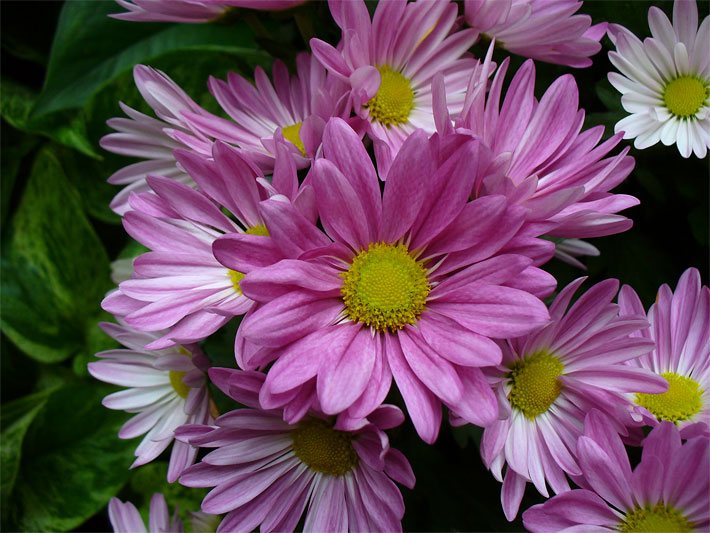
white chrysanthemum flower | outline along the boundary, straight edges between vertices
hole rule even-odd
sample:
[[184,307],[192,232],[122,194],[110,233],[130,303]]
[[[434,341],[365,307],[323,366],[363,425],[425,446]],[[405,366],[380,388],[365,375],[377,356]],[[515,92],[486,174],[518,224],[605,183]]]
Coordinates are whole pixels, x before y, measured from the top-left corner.
[[635,138],[634,145],[638,150],[650,147],[660,140],[666,147],[676,143],[682,156],[687,158],[693,153],[700,158],[704,158],[710,145],[710,17],[706,17],[698,29],[698,12],[695,0],[676,0],[673,9],[673,25],[659,8],[651,7],[647,16],[652,36],[642,42],[626,28],[616,25],[610,25],[609,34],[617,49],[609,53],[610,61],[621,73],[608,73],[609,81],[622,95],[622,106],[632,114],[616,124],[615,132],[624,131],[624,138]]

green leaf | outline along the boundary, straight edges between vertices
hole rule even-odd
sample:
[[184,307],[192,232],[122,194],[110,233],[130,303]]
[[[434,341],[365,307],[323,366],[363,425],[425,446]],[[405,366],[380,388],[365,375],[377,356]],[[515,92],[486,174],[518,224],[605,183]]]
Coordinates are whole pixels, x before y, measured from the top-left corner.
[[13,219],[13,230],[8,252],[2,261],[2,281],[3,304],[0,326],[5,334],[29,356],[46,363],[61,361],[80,350],[85,342],[86,323],[96,314],[100,300],[110,286],[108,258],[102,244],[82,212],[81,201],[64,174],[62,167],[52,152],[47,149],[39,153],[18,210]]
[[21,398],[3,406],[0,418],[0,424],[2,428],[0,449],[0,468],[3,474],[0,480],[0,496],[2,508],[8,509],[9,498],[15,483],[20,464],[22,444],[27,430],[39,411],[44,406],[51,391],[42,391],[42,392]]
[[138,24],[108,18],[108,14],[121,11],[113,2],[97,2],[90,0],[76,0],[65,4],[61,14],[51,53],[45,85],[33,112],[35,119],[57,111],[79,108],[102,87],[129,70],[137,63],[149,62],[166,53],[182,50],[207,50],[228,52],[252,58],[264,57],[263,52],[257,51],[251,30],[243,23],[230,26],[203,24],[186,25],[176,24]]
[[36,417],[25,437],[23,456],[12,499],[11,507],[15,513],[9,524],[22,531],[65,531],[74,528],[99,511],[118,492],[128,479],[132,453],[136,443],[119,439],[117,433],[125,418],[125,414],[107,410],[100,403],[103,396],[113,389],[95,383],[87,384],[80,383],[54,392]]

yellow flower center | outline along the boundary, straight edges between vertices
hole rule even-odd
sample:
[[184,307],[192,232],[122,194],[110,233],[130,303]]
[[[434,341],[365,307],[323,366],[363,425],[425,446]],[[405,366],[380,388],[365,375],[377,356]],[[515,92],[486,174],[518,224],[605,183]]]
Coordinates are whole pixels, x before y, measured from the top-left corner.
[[522,412],[527,418],[532,419],[547,411],[560,394],[562,386],[558,378],[565,368],[559,358],[545,351],[539,351],[515,362],[512,366],[508,375],[510,381],[511,389],[508,397],[512,407]]
[[297,123],[282,128],[282,134],[285,139],[290,142],[297,147],[301,154],[305,157],[306,155],[305,147],[301,138],[300,137],[300,133],[302,122],[297,122]]
[[698,78],[691,76],[682,76],[672,81],[666,85],[663,95],[664,102],[669,111],[674,115],[685,118],[694,116],[705,103],[710,93],[710,86],[706,86],[704,82]]
[[261,224],[258,224],[245,230],[245,234],[260,236],[270,236],[269,232],[265,225]]
[[671,372],[665,372],[660,375],[667,380],[669,385],[668,391],[658,394],[652,394],[640,393],[636,395],[636,403],[644,407],[660,420],[671,421],[675,423],[690,419],[702,410],[702,390],[697,382],[691,378]]
[[232,283],[234,290],[237,294],[242,295],[242,291],[240,285],[240,283],[245,276],[245,274],[236,270],[228,269],[228,275]]
[[662,533],[689,532],[693,529],[690,522],[677,510],[660,502],[653,507],[648,506],[646,507],[638,508],[627,514],[623,521],[618,526],[620,531],[629,533],[634,532]]
[[173,388],[178,395],[184,399],[186,399],[189,393],[190,387],[183,382],[183,378],[187,372],[177,371],[169,371],[169,377],[170,383]]
[[332,476],[342,476],[351,471],[358,464],[358,457],[352,445],[352,434],[335,430],[325,421],[313,418],[301,423],[291,434],[294,453],[300,460],[313,470]]
[[347,317],[356,322],[360,322],[381,332],[398,330],[409,324],[416,323],[424,309],[427,296],[431,288],[427,278],[427,271],[423,264],[411,256],[406,246],[381,243],[371,243],[368,248],[355,256],[349,269],[341,275],[344,281],[341,291]]
[[402,73],[392,70],[387,64],[377,67],[381,77],[381,83],[376,95],[365,105],[369,110],[371,118],[385,126],[400,125],[406,123],[414,106],[414,92],[411,86],[411,82]]

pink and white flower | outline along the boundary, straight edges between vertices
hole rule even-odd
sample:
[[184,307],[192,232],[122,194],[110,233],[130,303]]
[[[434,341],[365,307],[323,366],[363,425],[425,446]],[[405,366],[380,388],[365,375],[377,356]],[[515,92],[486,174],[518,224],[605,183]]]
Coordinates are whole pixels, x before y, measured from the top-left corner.
[[[212,162],[187,151],[175,152],[182,166],[194,179],[203,193],[166,177],[151,176],[147,180],[152,192],[130,196],[131,211],[125,214],[123,222],[128,233],[151,251],[134,259],[134,277],[120,283],[118,289],[107,296],[102,303],[104,309],[120,317],[131,326],[144,331],[168,330],[149,345],[149,349],[160,349],[179,343],[199,342],[228,322],[234,316],[244,314],[254,303],[242,293],[240,284],[246,272],[226,268],[214,258],[211,244],[224,233],[246,235],[246,242],[259,250],[259,259],[269,264],[284,257],[269,246],[266,229],[258,210],[258,203],[272,194],[284,193],[307,211],[312,211],[307,187],[299,191],[296,172],[288,155],[284,153],[284,165],[275,172],[272,185],[265,181],[255,165],[225,144],[215,142]],[[227,210],[238,222],[226,215],[219,206]]]
[[344,1],[331,0],[329,4],[332,16],[342,31],[342,41],[336,48],[318,39],[311,39],[312,52],[332,74],[347,83],[350,88],[350,97],[356,114],[369,122],[368,134],[374,139],[379,171],[384,177],[392,160],[407,137],[417,129],[422,129],[431,135],[435,130],[431,83],[435,73],[442,73],[446,81],[449,111],[454,115],[461,110],[469,77],[476,60],[463,54],[475,43],[476,33],[471,30],[456,31],[457,5],[448,1],[435,2],[425,1],[408,2],[395,0],[378,3],[372,21],[363,0]]
[[326,121],[332,116],[347,117],[350,111],[345,84],[327,73],[314,57],[306,53],[301,53],[296,57],[297,71],[296,76],[289,76],[288,69],[282,61],[278,60],[273,63],[272,82],[260,66],[254,72],[255,84],[235,73],[229,73],[227,81],[210,78],[209,85],[211,92],[232,120],[227,120],[206,112],[187,110],[183,115],[184,119],[196,130],[238,147],[252,158],[266,174],[273,170],[276,153],[275,144],[279,141],[285,141],[299,168],[308,166],[320,147],[322,133]]
[[560,494],[542,504],[533,506],[522,515],[526,529],[534,533],[556,531],[706,531],[710,523],[710,508],[708,504],[710,460],[710,441],[707,436],[696,436],[683,443],[678,430],[669,422],[663,422],[654,429],[644,441],[641,461],[633,471],[623,445],[612,424],[599,411],[592,411],[586,417],[584,433],[578,440],[577,449],[581,474],[578,482],[582,488]]
[[245,372],[227,369],[212,369],[209,376],[223,391],[246,408],[234,410],[219,417],[213,425],[189,425],[179,429],[179,438],[196,446],[215,449],[181,475],[180,483],[190,487],[214,487],[202,502],[202,511],[213,514],[228,513],[216,531],[293,531],[305,512],[304,531],[400,531],[404,508],[403,500],[395,481],[411,489],[416,479],[403,453],[390,447],[385,430],[400,425],[404,418],[400,410],[393,406],[382,405],[357,427],[347,431],[334,427],[332,419],[313,409],[297,424],[284,423],[281,412],[261,409],[259,405],[259,390],[263,385],[264,375],[258,372]]
[[[625,425],[633,422],[631,415],[632,407],[623,394],[634,391],[656,393],[666,391],[667,385],[663,379],[647,370],[630,367],[624,363],[649,352],[654,345],[651,340],[631,335],[648,326],[643,314],[619,316],[619,306],[611,302],[618,289],[617,280],[607,280],[593,286],[570,307],[571,299],[585,279],[581,278],[563,288],[550,307],[551,323],[537,332],[503,342],[503,362],[496,370],[487,372],[489,379],[495,388],[501,408],[501,419],[485,429],[481,445],[481,452],[484,462],[498,480],[503,482],[501,497],[504,511],[509,521],[515,517],[527,483],[531,481],[542,495],[548,496],[547,483],[557,494],[570,489],[565,474],[576,476],[580,473],[575,451],[577,439],[581,433],[585,415],[593,408],[604,411],[612,420],[615,431],[626,434]],[[503,476],[503,468],[506,463],[509,467]]]
[[528,209],[526,225],[535,237],[542,234],[558,239],[583,239],[613,234],[629,230],[633,221],[617,213],[639,203],[635,197],[609,192],[629,175],[634,166],[634,159],[627,155],[628,147],[614,155],[609,155],[622,139],[618,134],[599,144],[604,128],[600,126],[583,131],[584,111],[579,108],[579,97],[577,84],[571,75],[561,76],[550,86],[539,100],[535,97],[535,67],[532,60],[526,61],[514,75],[503,98],[502,89],[509,62],[505,59],[488,85],[488,77],[492,71],[490,47],[486,60],[475,69],[462,113],[452,122],[443,103],[447,92],[441,79],[434,81],[438,131],[444,136],[452,133],[470,135],[482,141],[493,153],[495,162],[473,192],[474,196],[490,194],[502,194]]
[[710,142],[710,21],[707,16],[698,27],[698,10],[695,0],[675,0],[673,8],[673,25],[660,8],[653,6],[648,11],[648,21],[652,36],[641,41],[630,30],[618,25],[610,25],[609,34],[617,49],[609,53],[609,58],[619,72],[608,73],[609,82],[622,94],[621,102],[625,110],[632,114],[615,124],[615,131],[623,133],[625,139],[633,139],[636,149],[644,149],[661,142],[667,146],[675,144],[683,157],[688,158],[693,153],[699,158],[705,158]]
[[467,23],[481,35],[489,39],[495,39],[497,45],[512,53],[541,61],[581,68],[592,65],[591,57],[601,50],[601,46],[599,42],[606,32],[607,24],[603,23],[592,26],[591,16],[575,13],[582,7],[582,2],[577,0],[465,0],[465,18]]
[[148,529],[145,525],[136,507],[130,502],[121,502],[118,498],[114,497],[110,500],[108,508],[110,523],[115,533],[182,533],[184,529],[176,509],[172,517],[170,517],[165,497],[161,494],[157,493],[152,496],[150,504]]
[[183,119],[183,113],[189,110],[196,114],[207,113],[197,104],[172,80],[164,72],[142,65],[136,65],[133,71],[136,86],[145,100],[154,111],[158,118],[149,117],[122,103],[118,103],[129,118],[112,118],[106,123],[117,131],[101,138],[100,144],[103,149],[117,154],[145,159],[121,169],[108,178],[109,183],[126,186],[116,196],[111,203],[111,208],[121,216],[129,209],[128,198],[132,192],[144,192],[150,189],[145,181],[149,174],[167,177],[183,183],[193,184],[189,176],[177,166],[173,153],[175,149],[187,147],[176,138],[176,133],[181,131],[185,139],[192,139],[188,146],[209,157],[212,139],[193,129]]
[[307,0],[115,0],[121,7],[125,8],[126,12],[111,14],[111,17],[122,20],[146,22],[167,22],[198,23],[215,21],[225,16],[231,8],[245,8],[270,11],[288,9],[303,3]]
[[193,463],[197,453],[197,449],[183,442],[173,442],[176,428],[186,423],[197,424],[210,423],[210,401],[205,374],[210,363],[197,345],[187,345],[160,351],[146,350],[144,346],[156,340],[160,335],[137,331],[122,324],[101,323],[102,329],[127,348],[104,351],[96,355],[102,360],[88,364],[89,373],[98,380],[128,388],[104,397],[102,404],[108,408],[137,414],[125,423],[119,432],[119,438],[131,439],[141,435],[145,435],[135,451],[136,458],[131,469],[153,461],[173,443],[168,470],[168,482],[174,482],[185,468]]
[[[325,128],[322,159],[316,160],[310,175],[324,231],[296,227],[274,199],[262,203],[261,211],[275,246],[302,242],[308,234],[310,252],[249,272],[241,283],[245,294],[260,304],[241,321],[236,347],[239,365],[249,370],[273,363],[260,396],[264,408],[292,407],[292,424],[308,405],[316,405],[329,416],[344,412],[355,421],[366,416],[384,401],[394,377],[419,435],[428,442],[436,440],[441,422],[443,403],[469,422],[485,425],[497,419],[497,402],[479,367],[500,363],[501,350],[491,338],[518,336],[545,324],[550,316],[538,296],[550,294],[555,279],[532,265],[533,260],[522,254],[536,245],[516,238],[526,216],[523,208],[509,205],[501,195],[468,200],[476,175],[471,160],[487,166],[489,157],[478,141],[462,136],[460,146],[438,160],[434,143],[420,130],[410,137],[394,160],[382,196],[376,172],[357,134],[341,119],[332,119]],[[229,269],[253,261],[253,252],[232,235],[215,241],[214,254]]]
[[[638,404],[646,424],[655,425],[664,420],[673,421],[681,430],[681,435],[686,436],[698,431],[707,431],[710,426],[710,288],[701,285],[700,273],[694,268],[688,268],[680,278],[675,293],[665,284],[659,288],[656,302],[648,309],[648,319],[652,327],[637,334],[655,342],[654,350],[628,363],[633,366],[649,370],[666,379],[670,385],[668,391],[661,394],[636,394],[631,397]],[[639,315],[645,312],[639,297],[631,287],[623,286],[619,298],[622,315]]]

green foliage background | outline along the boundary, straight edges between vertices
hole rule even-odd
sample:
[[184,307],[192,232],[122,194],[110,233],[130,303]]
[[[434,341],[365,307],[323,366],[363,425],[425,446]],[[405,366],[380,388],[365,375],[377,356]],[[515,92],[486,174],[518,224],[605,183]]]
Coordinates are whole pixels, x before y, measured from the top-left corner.
[[[313,34],[334,43],[339,35],[324,3],[313,2],[286,13],[237,12],[227,23],[205,25],[141,24],[110,20],[106,15],[120,10],[114,2],[75,0],[68,2],[2,2],[2,78],[0,103],[2,152],[0,206],[2,229],[1,288],[1,479],[2,529],[30,531],[109,530],[104,506],[113,494],[130,499],[145,508],[151,493],[163,490],[182,511],[197,510],[203,492],[165,485],[165,461],[128,471],[137,441],[121,441],[115,434],[128,415],[103,409],[99,401],[112,389],[88,377],[86,366],[95,352],[115,346],[97,327],[98,321],[111,319],[98,307],[102,297],[112,286],[109,261],[138,253],[107,205],[117,189],[105,183],[106,177],[129,161],[101,151],[97,140],[109,131],[104,121],[120,114],[118,100],[149,113],[132,82],[131,67],[142,62],[164,70],[199,103],[218,113],[205,85],[208,75],[222,77],[231,69],[249,77],[257,63],[268,67],[275,56],[291,64]],[[625,234],[595,240],[603,255],[587,260],[591,282],[612,276],[635,287],[648,306],[661,282],[673,284],[688,265],[699,268],[707,284],[708,264],[708,162],[681,158],[676,149],[657,146],[642,152],[632,150],[638,166],[618,191],[640,197],[642,205],[627,212],[636,226]],[[409,424],[392,433],[393,444],[409,456],[418,478],[416,491],[404,491],[407,508],[405,530],[480,531],[522,529],[522,522],[507,523],[499,506],[499,485],[483,468],[476,448],[482,432],[474,428],[445,429],[434,447],[421,443]],[[619,98],[605,79],[610,66],[604,52],[596,56],[593,67],[580,71],[538,63],[537,89],[542,92],[556,76],[572,71],[579,82],[588,125],[605,124],[609,130],[622,115]],[[623,24],[641,36],[647,36],[646,12],[653,3],[671,13],[670,2],[591,0],[582,9],[594,18]],[[206,343],[215,365],[233,365],[231,341],[236,322]],[[580,275],[578,270],[556,262],[548,266],[562,285]],[[522,508],[540,500],[530,489]],[[701,17],[707,15],[707,4],[701,3]]]

